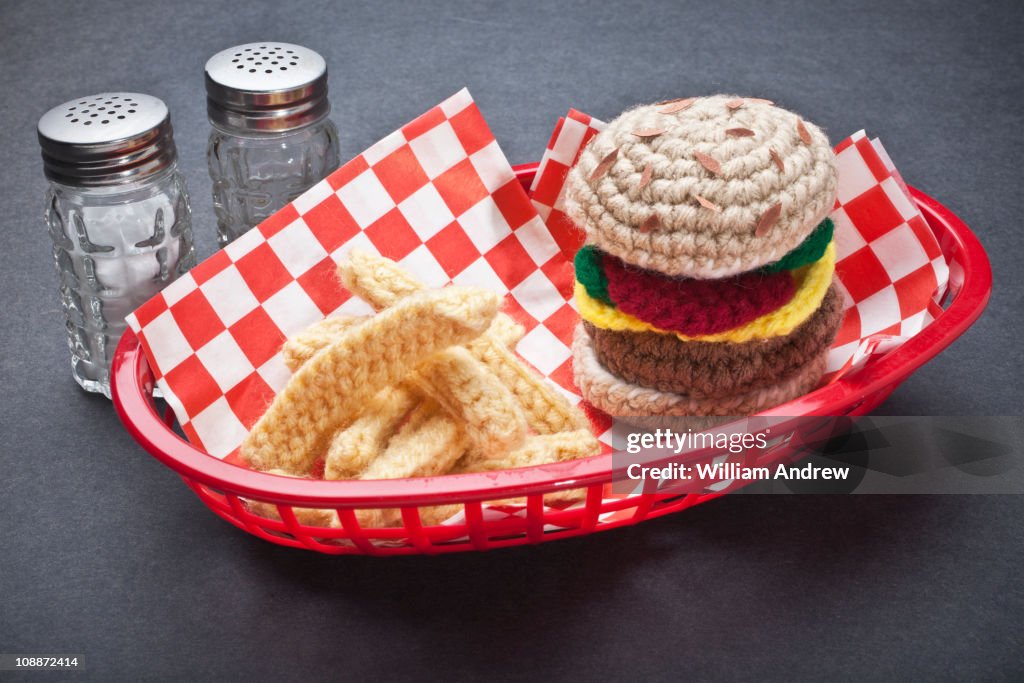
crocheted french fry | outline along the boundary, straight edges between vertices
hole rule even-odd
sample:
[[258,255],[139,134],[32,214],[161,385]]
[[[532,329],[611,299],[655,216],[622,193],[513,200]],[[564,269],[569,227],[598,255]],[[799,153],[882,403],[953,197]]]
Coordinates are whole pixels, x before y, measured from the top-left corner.
[[525,335],[525,328],[506,314],[499,313],[483,336],[503,345],[508,348],[513,348],[518,341]]
[[541,435],[589,428],[589,421],[580,409],[572,405],[531,368],[522,363],[510,350],[490,339],[481,338],[468,345],[468,349],[507,387],[518,400],[530,427]]
[[363,316],[342,316],[325,318],[287,339],[283,345],[281,351],[283,359],[286,365],[293,373],[317,352],[339,338],[346,331],[355,325],[364,322],[370,318]]
[[[369,319],[367,316],[340,316],[323,319],[289,338],[282,347],[282,354],[286,365],[294,372],[318,351],[332,343],[346,330]],[[499,313],[483,334],[508,347],[512,347],[525,333],[523,326],[517,323],[505,314]]]
[[[337,522],[336,510],[313,508],[293,507],[292,510],[298,522],[303,525],[328,527]],[[248,510],[254,514],[270,519],[278,520],[282,519],[278,506],[268,502],[248,499],[245,503]],[[270,469],[267,473],[282,476],[295,477],[295,475],[280,469]]]
[[534,435],[527,438],[521,447],[503,454],[488,458],[480,458],[473,453],[468,453],[458,464],[455,471],[460,472],[487,471],[524,467],[561,462],[597,455],[600,451],[600,443],[588,428],[551,434]]
[[[574,460],[599,454],[601,449],[598,440],[589,429],[580,429],[572,431],[529,436],[521,447],[505,454],[484,459],[479,457],[473,452],[467,453],[457,464],[453,472],[492,471],[502,469],[509,469]],[[585,498],[587,489],[567,489],[544,495],[544,503],[549,504],[574,502]],[[496,504],[510,504],[521,505],[526,503],[525,497],[492,502]]]
[[402,427],[389,441],[383,453],[369,464],[358,478],[363,479],[386,479],[433,476],[447,472],[462,455],[466,444],[465,435],[459,424],[453,420],[433,401],[426,401],[416,408]]
[[466,436],[474,451],[482,453],[504,453],[521,445],[526,435],[526,422],[516,400],[505,386],[464,348],[451,348],[437,355],[421,365],[410,381],[426,395],[434,399],[447,412],[462,423]]
[[426,287],[414,277],[391,260],[359,249],[352,249],[345,260],[338,265],[337,271],[342,284],[354,294],[364,300],[377,311],[390,307],[411,294],[422,290]]
[[[425,286],[409,273],[398,266],[393,260],[358,249],[354,249],[349,252],[347,259],[338,265],[337,271],[340,279],[345,287],[365,301],[378,312],[389,307],[413,292],[424,290]],[[513,346],[522,336],[526,330],[505,313],[498,313],[486,335],[507,346]]]
[[[487,333],[467,346],[468,350],[501,380],[519,402],[530,428],[542,434],[586,428],[590,425],[585,415],[552,388],[534,371],[523,364],[506,346],[507,333],[496,329],[497,325],[507,325],[496,321],[508,318],[500,313]],[[391,260],[358,250],[351,250],[347,260],[339,265],[338,272],[344,286],[379,310],[422,288],[421,284]]]
[[[399,431],[388,443],[386,450],[359,475],[359,479],[385,479],[432,476],[447,472],[464,453],[467,443],[462,427],[433,401],[428,400],[416,408]],[[356,512],[357,521],[364,527],[383,527],[402,525],[401,510],[393,508],[365,509]],[[420,508],[421,522],[426,525],[437,524],[457,512],[459,506],[435,506]]]
[[485,290],[449,287],[439,290],[415,292],[365,323],[349,329],[336,341],[303,364],[252,429],[242,445],[241,453],[253,467],[264,470],[274,468],[297,474],[308,472],[315,459],[324,452],[333,434],[358,416],[367,401],[381,388],[398,383],[428,357],[450,346],[465,343],[482,333],[491,323],[501,301],[497,294]]
[[[380,509],[361,509],[356,511],[356,520],[362,528],[375,528],[404,526],[400,508],[382,508]],[[425,506],[419,508],[420,521],[423,526],[431,526],[438,525],[454,516],[462,510],[462,505],[456,504],[435,506]]]
[[[298,523],[305,526],[329,527],[337,525],[337,515],[334,509],[304,508],[296,507],[292,509]],[[283,520],[277,505],[262,501],[247,501],[246,506],[253,514],[273,520]]]
[[355,478],[383,453],[388,441],[401,423],[420,399],[420,395],[401,385],[386,388],[373,397],[366,407],[365,412],[350,425],[337,433],[332,439],[326,455],[324,475],[326,479],[348,479]]

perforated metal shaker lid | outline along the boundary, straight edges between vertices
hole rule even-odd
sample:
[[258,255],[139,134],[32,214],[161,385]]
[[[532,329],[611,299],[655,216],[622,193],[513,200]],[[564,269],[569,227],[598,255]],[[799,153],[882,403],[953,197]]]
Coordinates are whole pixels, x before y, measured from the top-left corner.
[[177,158],[168,108],[160,99],[145,94],[125,92],[108,92],[70,100],[48,111],[40,118],[37,129],[46,176],[56,182],[77,186],[109,185],[140,179],[169,167]]
[[205,68],[208,114],[211,123],[220,127],[242,131],[280,132],[295,129],[319,120],[329,114],[330,107],[327,97],[327,68],[325,60],[315,51],[294,44],[271,42],[260,42],[241,45],[221,51],[208,60]]

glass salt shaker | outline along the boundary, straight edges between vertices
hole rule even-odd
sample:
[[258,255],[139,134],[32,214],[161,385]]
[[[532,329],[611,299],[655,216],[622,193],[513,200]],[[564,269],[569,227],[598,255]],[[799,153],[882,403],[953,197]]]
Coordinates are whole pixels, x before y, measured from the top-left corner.
[[124,317],[195,264],[189,205],[184,179],[176,169],[176,152],[168,109],[160,99],[140,93],[112,92],[75,99],[55,107],[42,116],[37,126],[46,177],[50,182],[46,195],[45,220],[51,237],[75,380],[86,390],[110,396],[110,361],[126,325]]
[[218,243],[223,246],[260,223],[325,177],[339,165],[338,132],[329,118],[330,106],[327,96],[327,69],[325,60],[313,50],[288,43],[261,42],[242,45],[221,51],[209,59],[205,68],[208,114],[212,126],[207,149],[209,170],[213,185],[213,201],[218,223]]

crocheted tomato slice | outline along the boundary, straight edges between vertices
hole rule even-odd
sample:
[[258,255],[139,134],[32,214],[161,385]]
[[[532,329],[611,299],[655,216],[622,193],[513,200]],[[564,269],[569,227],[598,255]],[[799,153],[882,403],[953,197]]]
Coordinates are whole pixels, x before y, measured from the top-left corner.
[[752,272],[724,279],[709,280],[673,278],[628,266],[617,258],[605,253],[602,260],[609,296],[619,310],[661,329],[693,336],[719,333],[745,324],[782,306],[793,297],[796,289],[791,272],[764,273]]

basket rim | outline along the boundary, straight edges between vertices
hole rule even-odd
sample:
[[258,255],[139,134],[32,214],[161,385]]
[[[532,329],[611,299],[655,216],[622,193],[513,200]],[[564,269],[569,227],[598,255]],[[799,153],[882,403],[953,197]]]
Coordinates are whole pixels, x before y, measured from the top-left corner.
[[[604,454],[578,460],[511,470],[386,480],[325,480],[292,478],[252,470],[212,457],[178,436],[157,412],[152,401],[153,386],[149,366],[136,335],[128,328],[116,348],[111,371],[112,399],[117,413],[128,432],[147,452],[183,477],[224,492],[281,504],[346,508],[418,506],[523,496],[569,488],[580,488],[609,481],[613,475],[612,454]],[[953,245],[963,269],[963,284],[943,313],[905,344],[878,360],[823,387],[758,415],[773,418],[848,415],[864,398],[889,386],[894,387],[947,347],[981,315],[990,297],[992,282],[991,268],[984,247],[966,224],[949,209],[919,189],[908,188],[933,232]],[[527,187],[537,170],[537,162],[514,167],[517,177]]]

